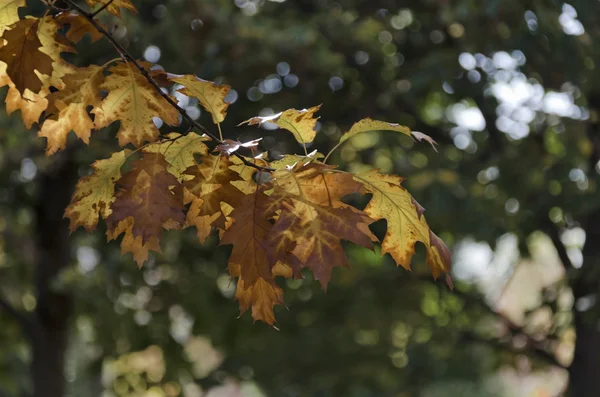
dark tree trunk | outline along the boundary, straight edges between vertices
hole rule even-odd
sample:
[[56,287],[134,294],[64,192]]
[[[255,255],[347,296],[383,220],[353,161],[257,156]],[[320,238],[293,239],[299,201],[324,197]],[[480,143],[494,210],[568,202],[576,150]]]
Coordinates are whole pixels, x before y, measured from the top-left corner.
[[56,277],[70,262],[70,249],[68,231],[68,221],[63,219],[64,210],[69,203],[73,185],[76,175],[76,168],[68,156],[68,152],[64,152],[51,169],[39,177],[38,190],[39,201],[36,207],[36,249],[35,282],[37,290],[37,306],[35,312],[35,321],[36,325],[32,343],[33,358],[32,365],[32,372],[34,388],[34,397],[63,397],[65,393],[64,361],[68,342],[68,328],[72,307],[72,299],[69,294],[56,289],[53,284]]
[[[582,312],[573,307],[573,318],[576,335],[576,340],[574,358],[569,370],[569,397],[595,397],[600,395],[600,330],[598,318],[600,311],[600,306],[597,302],[586,311]],[[600,212],[596,211],[587,218],[584,224],[586,232],[586,243],[583,250],[583,265],[571,280],[571,285],[575,301],[582,298],[588,297],[592,299],[597,299],[599,278],[597,273],[600,269]]]

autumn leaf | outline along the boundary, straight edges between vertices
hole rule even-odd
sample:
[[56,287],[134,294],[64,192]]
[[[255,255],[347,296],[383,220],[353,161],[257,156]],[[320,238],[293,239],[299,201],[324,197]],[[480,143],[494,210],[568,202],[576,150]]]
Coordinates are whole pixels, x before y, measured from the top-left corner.
[[432,233],[422,213],[422,207],[418,206],[408,191],[401,186],[402,178],[394,175],[386,175],[373,170],[355,175],[355,179],[363,184],[365,191],[373,195],[364,211],[374,220],[387,219],[387,230],[382,245],[382,254],[389,253],[398,265],[409,270],[412,256],[415,252],[416,241],[424,244],[428,253],[428,262],[432,268],[433,273],[436,278],[440,271],[449,272],[451,263],[450,254],[448,249],[440,239],[436,237],[432,242]]
[[185,75],[180,77],[171,77],[170,80],[184,86],[176,91],[185,95],[197,98],[199,102],[212,116],[213,123],[217,124],[224,121],[229,103],[224,100],[231,88],[229,85],[218,85],[213,82],[204,80],[192,75]]
[[18,21],[19,21],[18,8],[25,7],[26,4],[25,0],[0,0],[0,34],[2,34],[9,26]]
[[[124,146],[130,143],[139,147],[146,141],[154,142],[159,135],[159,130],[154,123],[153,117],[159,117],[167,124],[176,126],[179,122],[179,112],[168,103],[146,79],[133,64],[129,63],[120,63],[110,68],[111,74],[107,76],[100,88],[109,92],[108,96],[96,107],[92,111],[95,115],[95,128],[102,128],[116,121],[120,121],[120,127],[117,135],[120,145]],[[143,66],[148,68],[149,64],[142,61]]]
[[78,181],[71,201],[65,211],[64,217],[70,219],[70,228],[71,232],[80,226],[85,228],[89,232],[96,228],[100,216],[105,220],[111,213],[110,205],[115,201],[114,193],[115,191],[115,183],[121,176],[120,170],[130,152],[128,149],[114,153],[111,157],[107,159],[95,161],[92,165],[93,171],[90,175],[83,177]]
[[[308,222],[306,217],[298,218],[293,211],[282,211],[271,232],[276,235],[285,231],[280,225],[288,222],[285,217],[293,217],[297,219],[291,223],[289,230],[295,241],[295,246],[291,252],[303,267],[311,269],[315,279],[321,283],[323,289],[326,290],[334,267],[349,267],[348,262],[341,244],[341,240],[346,240],[369,249],[373,248],[372,240],[376,238],[368,231],[368,225],[374,221],[362,212],[348,206],[341,208],[309,204],[314,216]],[[307,202],[298,197],[285,196],[295,202]]]
[[338,266],[348,267],[347,261],[340,240],[346,240],[368,248],[373,248],[372,241],[377,241],[376,237],[369,231],[368,225],[374,221],[361,211],[351,207],[341,201],[342,197],[360,190],[362,185],[354,180],[352,174],[336,172],[335,167],[317,163],[297,164],[292,170],[279,170],[273,173],[274,198],[284,197],[292,202],[292,206],[282,206],[272,232],[273,236],[270,240],[270,250],[283,251],[290,250],[295,258],[286,257],[282,261],[293,268],[304,267],[310,268],[325,290],[330,278],[333,267]]
[[133,169],[127,173],[116,182],[118,189],[115,200],[109,208],[113,211],[106,220],[109,228],[114,229],[119,222],[129,218],[134,218],[132,232],[134,237],[141,236],[143,245],[153,237],[161,237],[163,227],[172,228],[185,225],[185,220],[183,200],[180,190],[175,188],[180,185],[178,179],[167,171],[169,165],[162,154],[156,153],[144,153],[143,157],[132,164]]
[[260,116],[254,117],[239,124],[258,125],[260,126],[266,122],[272,123],[291,132],[300,144],[305,145],[312,142],[317,134],[315,129],[318,118],[313,117],[316,112],[320,109],[321,105],[317,105],[308,109],[301,110],[291,109],[269,116],[260,117]]
[[48,76],[43,76],[42,80],[45,88],[53,87],[59,90],[64,89],[66,85],[63,79],[68,75],[76,72],[77,68],[64,60],[60,53],[76,53],[75,47],[64,35],[60,33],[61,25],[58,20],[51,15],[47,15],[41,19],[38,31],[38,36],[42,46],[39,50],[52,58],[52,73]]
[[99,87],[104,79],[103,68],[95,65],[84,68],[79,68],[76,72],[68,77],[65,89],[50,94],[47,98],[50,103],[47,112],[59,114],[45,120],[38,135],[48,139],[46,154],[50,155],[66,147],[68,133],[73,130],[78,137],[88,145],[89,140],[94,124],[87,111],[87,106],[96,106],[101,102]]
[[9,115],[17,110],[21,110],[21,116],[26,127],[31,128],[34,123],[38,122],[41,115],[46,109],[48,105],[48,101],[46,98],[48,91],[43,89],[38,95],[27,89],[22,95],[16,88],[6,73],[6,64],[0,62],[0,87],[8,85],[8,91],[5,100],[7,114]]
[[86,0],[86,3],[92,8],[96,7],[100,7],[104,6],[109,3],[106,7],[106,11],[118,17],[121,17],[120,13],[121,9],[126,9],[135,13],[137,13],[135,6],[128,0]]
[[53,70],[52,65],[52,58],[40,50],[42,45],[38,36],[38,31],[40,20],[36,18],[29,18],[20,20],[11,26],[11,30],[5,30],[1,38],[7,41],[0,49],[0,61],[7,64],[6,72],[12,82],[20,93],[24,93],[27,88],[35,94],[39,93],[43,86],[42,81],[35,71],[47,75],[51,75]]
[[144,243],[142,236],[134,236],[133,229],[135,220],[131,217],[129,217],[124,220],[120,221],[111,229],[107,229],[107,241],[115,240],[120,235],[124,233],[121,243],[121,254],[132,253],[135,261],[141,268],[143,264],[148,258],[150,250],[160,253],[161,250],[158,236],[150,236],[148,240]]
[[92,42],[96,42],[105,36],[91,24],[87,18],[73,12],[65,12],[58,15],[57,19],[59,24],[64,25],[69,25],[69,28],[65,35],[67,39],[75,43],[79,42],[86,34],[90,34]]
[[186,169],[196,164],[194,155],[198,154],[203,156],[208,155],[208,147],[203,143],[210,140],[210,138],[191,132],[186,135],[182,135],[178,133],[173,132],[165,135],[165,139],[159,142],[155,142],[145,147],[143,152],[154,153],[160,153],[164,155],[166,160],[169,164],[168,171],[182,180],[186,177],[183,173]]
[[413,137],[419,141],[425,140],[430,143],[433,149],[437,152],[435,145],[438,145],[432,138],[418,131],[411,131],[409,127],[393,123],[389,123],[384,121],[374,120],[370,118],[365,118],[353,124],[350,130],[344,133],[341,137],[338,143],[329,153],[324,160],[326,161],[330,154],[343,143],[361,133],[375,131],[392,131],[399,132],[405,135]]
[[229,270],[232,277],[239,277],[236,297],[239,301],[242,313],[252,306],[252,314],[254,319],[263,321],[271,325],[275,322],[272,306],[283,303],[281,289],[274,283],[272,269],[267,257],[266,244],[272,224],[268,220],[275,215],[275,208],[270,197],[259,190],[252,194],[246,195],[230,215],[234,220],[233,224],[224,232],[219,245],[233,245],[232,251],[229,261]]
[[234,181],[241,181],[242,179],[238,173],[231,169],[233,163],[227,157],[210,155],[203,157],[201,164],[195,165],[186,170],[185,174],[194,177],[183,182],[183,186],[193,195],[203,200],[199,213],[201,215],[205,215],[212,216],[216,213],[221,213],[221,202],[225,202],[234,207],[238,205],[244,194],[231,183]]

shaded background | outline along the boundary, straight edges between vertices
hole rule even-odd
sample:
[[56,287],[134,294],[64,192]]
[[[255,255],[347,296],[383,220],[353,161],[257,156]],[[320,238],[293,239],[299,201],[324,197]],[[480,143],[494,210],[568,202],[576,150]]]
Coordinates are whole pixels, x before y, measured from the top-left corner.
[[[428,223],[454,251],[455,292],[429,277],[420,248],[411,273],[396,268],[389,257],[348,245],[351,269],[336,270],[326,295],[310,278],[285,282],[285,307],[276,307],[279,332],[238,313],[226,267],[228,249],[216,248],[216,237],[199,246],[194,230],[168,233],[162,244],[164,255],[156,255],[139,271],[129,255],[121,257],[117,242],[106,243],[103,228],[90,235],[80,230],[69,237],[62,215],[78,176],[87,174],[91,162],[117,149],[114,126],[96,133],[89,148],[73,140],[67,150],[49,158],[43,157],[44,140],[23,128],[18,114],[0,117],[0,396],[141,396],[150,397],[285,396],[504,397],[597,396],[600,389],[600,315],[596,302],[600,279],[600,204],[598,190],[600,150],[600,88],[595,63],[599,61],[600,5],[597,1],[576,2],[506,0],[468,1],[194,0],[134,1],[140,15],[124,12],[123,20],[100,17],[132,55],[157,63],[171,73],[190,73],[232,86],[230,111],[223,126],[226,137],[243,140],[264,137],[261,147],[273,156],[303,152],[285,131],[234,126],[247,118],[324,103],[313,149],[326,153],[353,123],[366,116],[404,124],[439,141],[439,152],[393,133],[368,133],[355,138],[335,152],[330,161],[352,171],[375,167],[407,177],[406,186],[426,209]],[[92,45],[87,37],[71,61],[79,65],[101,64],[117,56],[106,40]],[[192,99],[179,95],[180,104],[211,129],[210,117]],[[28,11],[43,12],[43,5],[30,1]]]

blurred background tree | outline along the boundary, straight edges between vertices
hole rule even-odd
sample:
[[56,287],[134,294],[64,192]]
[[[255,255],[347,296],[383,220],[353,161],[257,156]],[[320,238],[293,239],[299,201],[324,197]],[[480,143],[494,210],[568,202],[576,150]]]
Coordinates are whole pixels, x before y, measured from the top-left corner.
[[[260,396],[572,396],[596,396],[600,387],[600,315],[596,302],[600,279],[600,201],[598,196],[600,87],[594,64],[598,58],[600,4],[594,0],[570,4],[552,1],[473,1],[247,0],[134,0],[139,16],[126,12],[122,21],[101,13],[100,18],[131,53],[176,73],[188,73],[233,86],[224,135],[243,141],[263,136],[261,148],[272,156],[303,151],[285,134],[268,128],[236,127],[245,118],[324,103],[313,149],[326,153],[352,123],[366,116],[397,123],[433,136],[439,143],[439,153],[395,134],[373,133],[356,137],[333,154],[332,161],[354,171],[373,167],[407,177],[406,185],[427,211],[428,222],[454,250],[455,292],[427,277],[422,255],[411,273],[395,268],[389,258],[348,246],[352,269],[337,271],[326,295],[308,278],[285,283],[286,306],[276,310],[279,331],[253,322],[248,314],[238,318],[233,287],[226,272],[227,249],[216,247],[216,236],[200,247],[193,231],[169,233],[159,254],[140,270],[99,232],[89,235],[79,230],[69,238],[63,214],[77,176],[86,174],[93,159],[107,157],[117,146],[113,127],[97,133],[89,148],[73,142],[66,151],[46,159],[43,154],[44,141],[23,128],[18,115],[1,114],[0,155],[0,396],[6,396]],[[91,46],[88,37],[72,60],[75,64],[102,63],[116,56],[106,40]],[[192,99],[179,95],[179,104],[208,127],[211,120]]]

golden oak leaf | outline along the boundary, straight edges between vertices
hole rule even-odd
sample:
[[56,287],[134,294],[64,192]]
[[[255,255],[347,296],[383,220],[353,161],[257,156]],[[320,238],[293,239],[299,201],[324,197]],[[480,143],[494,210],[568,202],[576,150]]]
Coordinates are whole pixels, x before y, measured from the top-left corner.
[[224,218],[221,212],[217,212],[211,215],[201,215],[200,210],[204,200],[195,197],[191,199],[191,204],[186,216],[186,225],[196,227],[197,231],[197,235],[200,243],[203,243],[210,234],[213,224],[215,224],[217,220],[222,219],[223,221],[223,226],[219,225],[219,226],[224,227]]
[[408,136],[411,136],[420,141],[423,139],[430,143],[433,148],[437,151],[435,147],[437,143],[430,137],[418,131],[411,131],[411,129],[405,126],[394,123],[389,123],[384,121],[374,120],[370,118],[365,118],[353,124],[350,130],[344,133],[341,137],[339,143],[340,144],[353,137],[361,133],[373,131],[392,131],[399,132]]
[[69,28],[65,36],[69,40],[75,43],[79,42],[85,35],[89,33],[92,41],[93,42],[97,41],[103,38],[103,34],[94,27],[85,17],[73,12],[63,12],[56,18],[61,25],[69,25]]
[[70,230],[73,231],[80,226],[84,227],[88,232],[96,228],[100,215],[105,221],[111,213],[110,205],[114,202],[115,183],[121,176],[120,170],[129,155],[130,151],[126,149],[112,154],[111,158],[96,161],[92,165],[93,171],[90,175],[83,177],[78,181],[71,201],[65,211],[64,217],[70,219]]
[[179,182],[176,177],[167,171],[168,165],[163,155],[158,153],[144,153],[143,157],[132,164],[133,169],[119,179],[116,183],[118,189],[115,200],[110,207],[112,212],[106,220],[110,229],[114,228],[117,223],[128,218],[134,218],[132,232],[134,237],[142,236],[142,245],[149,241],[152,236],[160,237],[163,228],[175,228],[185,224],[185,220],[183,200]]
[[98,8],[104,6],[109,3],[106,7],[106,11],[120,18],[120,13],[121,9],[126,9],[132,12],[137,13],[135,6],[128,0],[86,0],[86,2],[89,6],[93,8],[97,6]]
[[[360,211],[348,206],[336,208],[308,203],[299,197],[294,197],[287,195],[295,204],[300,201],[310,206],[312,212],[315,216],[311,219],[297,217],[295,210],[282,210],[271,231],[274,236],[289,233],[294,240],[295,245],[291,252],[301,267],[307,267],[312,270],[315,280],[320,281],[322,288],[326,290],[333,268],[339,266],[348,268],[348,262],[341,244],[341,240],[349,241],[367,248],[373,249],[372,241],[376,239],[368,229],[368,225],[375,221]],[[294,258],[285,258],[284,262],[297,267]]]
[[39,50],[52,58],[52,73],[49,75],[41,75],[37,72],[42,81],[45,88],[53,87],[59,90],[65,89],[65,84],[63,80],[65,76],[76,72],[77,68],[73,65],[65,61],[61,54],[65,52],[70,53],[77,53],[71,42],[64,37],[60,32],[62,27],[58,20],[51,15],[47,15],[40,20],[38,32],[38,36],[42,46]]
[[34,93],[39,93],[43,87],[41,78],[35,73],[36,69],[41,74],[51,75],[53,70],[52,63],[52,59],[48,55],[41,51],[42,45],[38,36],[38,31],[40,24],[40,20],[36,18],[29,18],[20,20],[11,26],[11,29],[3,32],[2,37],[6,42],[0,49],[0,61],[7,64],[6,72],[8,76],[20,93],[24,93],[27,88]]
[[234,207],[236,207],[242,199],[244,195],[239,189],[232,184],[233,181],[241,181],[242,179],[239,174],[230,168],[232,164],[231,160],[224,156],[217,156],[209,155],[202,158],[202,163],[189,167],[184,174],[193,177],[184,181],[183,185],[192,195],[203,200],[199,205],[198,215],[212,217],[216,214],[222,214],[221,202],[225,202]]
[[273,178],[275,185],[283,190],[288,194],[296,195],[301,197],[312,204],[329,206],[336,208],[346,205],[341,200],[342,197],[357,192],[361,191],[361,184],[354,180],[352,174],[336,171],[335,166],[327,165],[320,163],[309,163],[307,164],[299,163],[291,169],[278,170],[273,173]]
[[[231,160],[233,164],[230,168],[238,173],[242,180],[237,180],[230,182],[245,194],[250,194],[255,192],[258,185],[266,182],[272,178],[269,172],[257,170],[256,168],[243,163],[241,159],[237,157],[232,157]],[[270,165],[267,161],[263,159],[263,154],[253,158],[246,158],[244,159],[251,163],[261,167],[269,167]]]
[[224,121],[229,103],[224,100],[231,88],[229,85],[218,85],[213,82],[204,80],[192,75],[185,75],[180,77],[171,77],[170,80],[184,86],[184,87],[177,90],[185,95],[197,98],[199,102],[212,116],[213,123],[217,124]]
[[[437,276],[440,270],[449,271],[451,263],[450,252],[440,239],[432,233],[425,219],[422,215],[423,208],[417,204],[408,191],[401,186],[402,178],[394,175],[386,175],[373,170],[355,175],[355,179],[363,184],[365,191],[373,195],[364,211],[368,215],[375,220],[386,219],[387,223],[387,230],[382,245],[382,254],[389,253],[394,259],[398,265],[410,269],[411,258],[415,251],[414,245],[419,241],[425,245],[428,253],[428,262],[432,268],[433,273]],[[431,236],[435,236],[435,241],[432,242]]]
[[158,153],[162,153],[169,164],[168,171],[182,180],[189,176],[182,174],[186,169],[196,164],[194,157],[195,153],[203,156],[208,155],[208,147],[203,143],[210,140],[210,138],[191,132],[185,135],[173,132],[166,135],[166,139],[161,141],[152,143],[144,148],[144,152]]
[[6,111],[8,115],[12,114],[15,110],[21,110],[21,115],[24,123],[27,128],[31,128],[33,124],[37,122],[48,105],[48,101],[46,97],[48,93],[47,89],[42,89],[38,95],[27,89],[23,95],[18,91],[6,73],[6,64],[0,62],[0,87],[8,85],[9,87],[5,101],[6,107]]
[[25,0],[0,0],[0,34],[2,34],[9,26],[18,21],[19,21],[18,8],[25,7]]
[[149,251],[151,250],[160,253],[161,251],[158,236],[152,236],[144,243],[141,236],[135,236],[133,232],[134,222],[134,218],[130,217],[118,222],[114,228],[107,230],[107,240],[110,241],[115,239],[124,232],[125,234],[121,242],[121,253],[124,254],[131,252],[139,267],[142,267],[143,263],[148,259]]
[[252,125],[261,125],[267,121],[291,132],[300,144],[305,145],[312,142],[316,135],[315,129],[318,118],[313,117],[316,112],[320,109],[321,105],[317,105],[308,109],[301,110],[291,109],[269,116],[262,117],[260,116],[254,117],[239,124],[241,125],[245,124]]
[[91,65],[85,68],[79,68],[76,73],[70,75],[65,88],[50,94],[47,98],[50,103],[48,113],[58,113],[44,122],[38,135],[48,139],[46,154],[50,155],[66,147],[68,133],[73,130],[77,136],[87,144],[94,126],[86,107],[98,105],[100,101],[99,87],[104,77],[102,66]]
[[[110,68],[111,74],[105,78],[105,82],[99,87],[110,92],[99,106],[95,107],[92,111],[95,115],[95,128],[102,128],[116,121],[120,121],[120,126],[117,136],[121,147],[131,143],[136,146],[141,146],[144,141],[154,142],[159,135],[159,130],[153,122],[153,117],[160,117],[166,124],[173,125],[179,124],[179,112],[168,103],[146,79],[132,63],[120,63]],[[144,67],[148,70],[149,63],[141,62]]]

